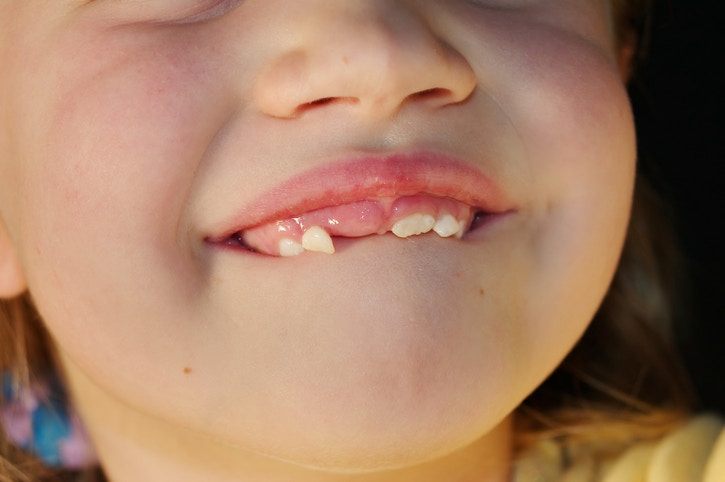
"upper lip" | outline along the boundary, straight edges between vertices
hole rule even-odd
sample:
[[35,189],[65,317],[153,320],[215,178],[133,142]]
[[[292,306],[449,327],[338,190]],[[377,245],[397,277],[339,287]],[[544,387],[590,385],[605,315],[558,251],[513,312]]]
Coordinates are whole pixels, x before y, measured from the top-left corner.
[[515,205],[507,197],[504,191],[486,175],[471,164],[442,154],[427,152],[410,152],[382,155],[360,155],[316,167],[293,176],[270,189],[227,218],[207,240],[222,240],[255,226],[297,216],[318,209],[360,201],[420,194],[451,198],[488,214],[504,213],[515,210]]

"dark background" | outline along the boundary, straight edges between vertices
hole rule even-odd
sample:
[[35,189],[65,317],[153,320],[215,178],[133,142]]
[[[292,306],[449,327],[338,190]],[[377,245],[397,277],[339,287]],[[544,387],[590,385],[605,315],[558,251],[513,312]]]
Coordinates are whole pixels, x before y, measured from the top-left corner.
[[716,0],[655,0],[647,59],[640,67],[631,89],[639,137],[642,169],[673,208],[668,214],[677,229],[691,288],[688,309],[676,326],[676,337],[686,365],[698,391],[701,408],[718,410],[725,415],[725,255],[725,187],[725,71],[725,17]]

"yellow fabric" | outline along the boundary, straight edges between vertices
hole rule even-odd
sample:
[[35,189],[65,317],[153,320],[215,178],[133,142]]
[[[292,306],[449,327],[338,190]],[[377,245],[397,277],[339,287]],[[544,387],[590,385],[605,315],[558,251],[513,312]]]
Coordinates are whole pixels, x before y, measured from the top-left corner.
[[719,418],[713,415],[704,415],[696,418],[686,425],[665,438],[658,446],[649,467],[647,482],[679,482],[690,481],[697,482],[703,480],[705,467],[717,438],[722,431],[723,423]]
[[522,458],[515,470],[514,482],[725,482],[725,425],[722,419],[714,415],[702,415],[692,419],[657,443],[645,443],[635,444],[612,462],[596,465],[590,457],[580,457],[571,466],[564,468],[564,449],[551,441],[544,442],[532,452]]
[[647,474],[650,463],[655,452],[655,444],[640,444],[631,448],[618,459],[614,462],[603,478],[603,482],[619,482],[623,481],[634,482],[647,482]]
[[725,482],[725,429],[721,431],[721,433],[712,450],[711,455],[706,466],[705,471],[704,482]]

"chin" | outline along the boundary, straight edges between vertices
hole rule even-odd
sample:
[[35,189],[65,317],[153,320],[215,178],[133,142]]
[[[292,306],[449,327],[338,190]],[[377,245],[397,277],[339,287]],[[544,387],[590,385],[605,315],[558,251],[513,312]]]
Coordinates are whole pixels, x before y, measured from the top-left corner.
[[[471,445],[501,424],[524,395],[509,388],[503,379],[474,367],[454,371],[450,368],[462,360],[454,358],[439,360],[437,366],[422,366],[419,361],[408,360],[407,364],[397,364],[397,370],[370,365],[359,368],[350,376],[357,379],[356,383],[309,378],[290,386],[286,397],[276,397],[274,405],[266,407],[275,415],[251,432],[246,425],[225,436],[231,443],[242,445],[253,452],[298,466],[322,471],[344,473],[360,473],[399,469],[423,464],[446,456]],[[428,378],[422,377],[424,372],[430,373]]]

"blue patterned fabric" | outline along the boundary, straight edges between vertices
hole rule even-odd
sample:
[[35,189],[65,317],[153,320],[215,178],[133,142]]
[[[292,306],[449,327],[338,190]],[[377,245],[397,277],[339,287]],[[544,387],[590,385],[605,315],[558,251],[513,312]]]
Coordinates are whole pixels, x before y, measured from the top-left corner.
[[88,439],[78,417],[69,409],[68,398],[60,382],[57,377],[50,377],[45,380],[33,382],[27,387],[17,387],[8,373],[2,375],[2,390],[4,402],[0,409],[0,424],[11,442],[18,447],[39,457],[49,467],[79,468],[95,464],[96,459]]

